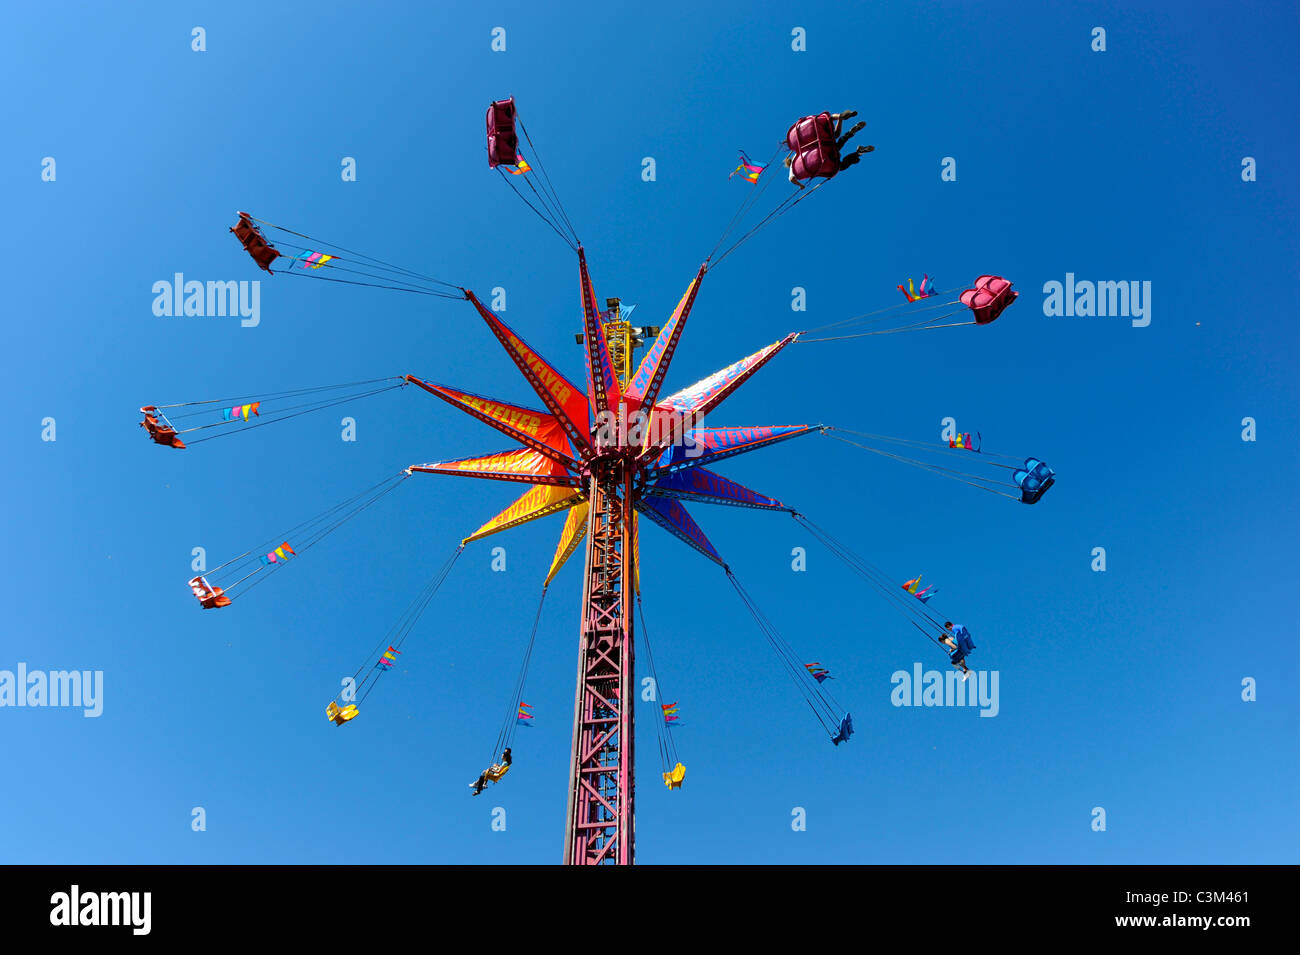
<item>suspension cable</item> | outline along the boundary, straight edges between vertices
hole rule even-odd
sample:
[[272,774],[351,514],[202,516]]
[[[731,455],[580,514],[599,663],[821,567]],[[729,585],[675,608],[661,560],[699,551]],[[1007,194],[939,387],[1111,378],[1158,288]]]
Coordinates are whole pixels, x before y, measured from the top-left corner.
[[520,705],[523,700],[523,693],[529,668],[534,650],[543,607],[548,590],[547,586],[543,586],[523,659],[512,692],[510,706],[497,737],[493,753],[493,760],[508,747],[512,746],[514,735],[518,726]]
[[[1019,487],[1013,482],[1005,482],[943,467],[903,456],[842,437],[833,433],[833,429],[828,429],[828,436],[834,439],[870,452],[927,470],[987,492],[1019,501],[1021,496],[996,489],[998,486]],[[992,467],[1007,468],[1010,466],[989,462]]]
[[[971,450],[946,447],[940,445],[936,447],[933,443],[916,439],[902,438],[863,432],[837,426],[829,429],[854,435],[866,439],[894,443],[940,454],[945,454],[951,450]],[[985,458],[1000,458],[1021,462],[1023,458],[996,452],[983,450],[973,451]],[[1011,468],[1007,465],[1000,465],[995,462],[990,462],[994,466]]]
[[540,152],[536,148],[526,127],[521,118],[517,118],[517,123],[537,161],[538,168],[542,174],[548,189],[567,227],[575,245],[581,245],[580,240],[559,198],[558,192],[553,185],[544,165]]
[[858,554],[802,514],[796,512],[791,516],[847,566],[870,584],[924,636],[942,650],[943,646],[936,635],[945,633],[941,618],[923,602],[918,600],[906,590],[902,590],[890,576]]
[[[737,224],[757,202],[774,177],[769,175],[765,179],[761,172],[759,177],[761,181],[755,189],[751,189],[748,195],[740,204],[705,260],[709,263]],[[770,168],[784,148],[784,143],[774,151],[767,164],[763,168],[764,172]]]
[[815,185],[787,198],[755,226],[722,253],[712,264],[715,269],[722,261],[771,221],[783,215],[795,206],[817,191],[830,180],[823,179]]
[[727,577],[782,663],[789,677],[824,729],[832,735],[836,734],[843,710],[826,689],[814,679],[795,653],[793,649],[781,636],[774,625],[731,571],[727,569]]
[[651,676],[654,682],[656,702],[660,704],[660,711],[656,716],[656,732],[660,755],[661,771],[666,773],[672,770],[680,760],[677,752],[676,743],[663,710],[664,695],[654,658],[649,634],[645,621],[645,616],[640,593],[636,595],[637,609],[640,620],[640,630],[645,648]]
[[389,647],[398,653],[450,572],[465,546],[461,544],[434,574],[368,655],[352,678],[357,696],[355,701],[358,705],[365,701],[380,677],[387,669],[378,662]]
[[[352,395],[347,395],[280,409],[274,409],[274,417],[268,417],[253,424],[245,423],[244,427],[229,429],[218,434],[198,438],[188,442],[191,445],[235,434],[241,434],[268,425],[277,423],[349,402],[399,389],[406,386],[406,381]],[[235,418],[228,421],[218,421],[181,430],[177,433],[189,433],[235,423]]]
[[367,260],[377,265],[401,272],[413,277],[444,286],[454,290],[460,290],[460,286],[393,264],[369,255],[345,248],[338,244],[310,236],[254,216],[249,215],[250,219],[285,233],[297,236],[310,242],[327,246],[356,257]]
[[[262,563],[263,551],[266,547],[274,547],[277,541],[286,541],[293,536],[297,541],[293,548],[294,556],[299,557],[330,534],[390,493],[410,476],[403,470],[284,532],[269,539],[262,545],[228,560],[207,572],[205,576],[210,576],[228,567],[232,568],[231,573],[241,573],[244,567],[252,564],[254,568],[224,589],[228,594],[238,586],[267,567],[278,568],[282,562]],[[263,576],[244,589],[245,594],[267,577]]]

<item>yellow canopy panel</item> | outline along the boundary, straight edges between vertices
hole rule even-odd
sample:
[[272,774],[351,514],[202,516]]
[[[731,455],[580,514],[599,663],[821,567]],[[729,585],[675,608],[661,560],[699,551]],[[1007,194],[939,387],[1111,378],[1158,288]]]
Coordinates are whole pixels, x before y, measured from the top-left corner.
[[544,586],[548,586],[564,564],[575,551],[585,537],[588,527],[589,504],[585,499],[570,509],[549,571],[545,580]]
[[462,541],[465,544],[523,524],[573,506],[580,501],[578,490],[552,485],[538,485],[529,490],[507,508]]

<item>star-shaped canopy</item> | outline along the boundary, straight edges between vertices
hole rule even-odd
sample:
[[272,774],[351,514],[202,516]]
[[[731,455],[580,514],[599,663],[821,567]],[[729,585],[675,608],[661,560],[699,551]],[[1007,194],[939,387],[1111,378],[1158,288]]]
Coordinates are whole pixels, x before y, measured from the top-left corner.
[[707,268],[702,266],[634,372],[624,384],[617,375],[582,247],[578,248],[587,384],[584,393],[468,291],[468,298],[539,397],[545,409],[527,408],[408,376],[407,380],[510,437],[522,447],[480,456],[412,466],[411,471],[513,481],[533,485],[527,492],[465,539],[463,544],[563,511],[569,512],[546,580],[548,585],[587,534],[586,472],[594,459],[619,454],[634,471],[634,505],[636,510],[714,562],[726,565],[685,507],[687,502],[790,511],[786,505],[714,472],[710,466],[723,459],[821,429],[816,425],[728,427],[695,426],[798,336],[794,333],[667,397],[658,397]]

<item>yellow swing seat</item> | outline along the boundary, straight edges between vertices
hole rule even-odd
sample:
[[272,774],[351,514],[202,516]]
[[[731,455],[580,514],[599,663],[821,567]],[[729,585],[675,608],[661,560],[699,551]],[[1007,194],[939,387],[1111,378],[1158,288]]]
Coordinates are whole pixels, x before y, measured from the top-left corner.
[[340,726],[357,716],[359,712],[358,706],[353,704],[340,708],[336,702],[330,702],[327,706],[326,711],[327,719]]
[[677,789],[681,788],[685,775],[686,770],[683,764],[678,762],[671,772],[663,773],[664,784],[670,789]]
[[495,783],[500,781],[510,768],[509,765],[501,765],[493,764],[490,768],[485,771],[485,775],[488,780]]

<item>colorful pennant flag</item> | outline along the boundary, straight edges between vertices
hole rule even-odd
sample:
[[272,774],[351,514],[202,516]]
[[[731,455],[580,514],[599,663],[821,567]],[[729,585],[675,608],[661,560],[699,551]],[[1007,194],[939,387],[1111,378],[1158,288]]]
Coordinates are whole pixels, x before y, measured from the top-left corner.
[[745,152],[741,149],[740,154],[740,163],[733,172],[729,175],[729,179],[733,178],[737,173],[744,173],[743,178],[751,184],[755,184],[766,166],[757,164],[751,162]]
[[517,715],[517,722],[524,723],[524,725],[532,725],[525,722],[525,721],[534,719],[534,715],[527,710],[531,708],[531,704],[521,701]]
[[809,673],[819,684],[824,682],[825,680],[833,678],[827,669],[821,667],[819,663],[813,662],[814,663],[804,664]]
[[978,452],[979,451],[971,437],[970,433],[961,433],[948,440],[948,448],[966,449]]
[[513,175],[522,175],[532,170],[522,155],[519,155],[516,168],[507,170]]
[[223,409],[222,414],[222,420],[236,420],[241,418],[245,421],[249,420],[250,414],[253,416],[260,416],[260,401],[255,403],[241,405]]
[[919,576],[902,584],[902,588],[918,598],[924,604],[939,591],[933,585],[923,590],[918,589],[921,576]]
[[912,279],[908,279],[906,288],[901,284],[896,287],[903,293],[908,302],[914,302],[937,294],[928,275],[925,275],[918,291],[915,287]]
[[402,653],[391,646],[381,655],[376,667],[382,667],[387,670],[392,668],[396,661],[396,655]]
[[318,269],[334,258],[334,256],[317,252],[305,252],[301,255],[294,258],[302,262],[302,266],[304,270],[308,268],[314,269]]
[[296,553],[286,541],[276,549],[264,555],[260,559],[262,564],[273,564],[282,562],[287,560],[292,556],[296,556]]
[[677,709],[677,702],[661,705],[665,722],[669,724],[678,720]]

